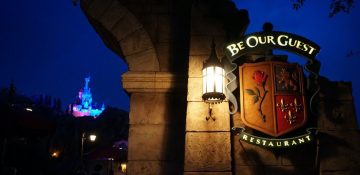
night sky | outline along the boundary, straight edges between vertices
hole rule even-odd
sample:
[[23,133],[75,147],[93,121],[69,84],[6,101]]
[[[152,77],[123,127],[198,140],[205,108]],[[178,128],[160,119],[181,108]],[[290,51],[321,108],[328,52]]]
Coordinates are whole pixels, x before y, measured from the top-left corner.
[[[1,60],[0,69],[0,87],[8,87],[12,79],[17,87],[18,92],[30,96],[43,94],[62,99],[62,104],[69,104],[75,100],[78,90],[83,86],[85,76],[91,75],[90,86],[92,90],[94,101],[117,107],[129,111],[129,98],[121,87],[121,74],[127,71],[126,64],[106,47],[86,19],[79,6],[73,6],[71,0],[51,1],[39,1],[18,0],[14,1],[2,1],[0,8],[0,56]],[[353,95],[355,99],[356,112],[360,112],[360,80],[358,71],[360,63],[360,9],[357,1],[350,14],[341,13],[332,18],[328,18],[330,1],[305,1],[305,5],[297,11],[293,10],[291,0],[256,1],[250,0],[235,0],[238,8],[249,10],[250,23],[247,33],[260,31],[264,22],[272,22],[275,30],[297,34],[305,37],[315,42],[322,48],[317,58],[322,63],[320,74],[334,81],[351,81],[353,85]],[[304,59],[288,53],[291,61],[305,63]]]
[[1,23],[0,32],[0,56],[1,60],[0,71],[0,87],[8,87],[11,80],[13,80],[18,92],[29,96],[43,94],[58,98],[61,98],[63,105],[74,102],[80,88],[84,86],[84,77],[90,74],[91,78],[89,85],[93,94],[93,101],[117,107],[129,111],[129,98],[121,86],[121,74],[127,71],[127,67],[125,63],[105,46],[100,38],[88,22],[79,5],[74,7],[71,0],[50,1],[40,0],[31,1],[25,0],[17,0],[15,1],[2,1],[0,8],[0,19]]

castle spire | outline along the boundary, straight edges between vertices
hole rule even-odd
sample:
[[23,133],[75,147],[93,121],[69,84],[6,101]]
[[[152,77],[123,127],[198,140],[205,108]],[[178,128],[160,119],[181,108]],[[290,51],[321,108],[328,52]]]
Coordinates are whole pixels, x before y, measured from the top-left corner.
[[88,84],[90,81],[90,76],[89,76],[85,78],[85,85],[84,89],[88,89]]

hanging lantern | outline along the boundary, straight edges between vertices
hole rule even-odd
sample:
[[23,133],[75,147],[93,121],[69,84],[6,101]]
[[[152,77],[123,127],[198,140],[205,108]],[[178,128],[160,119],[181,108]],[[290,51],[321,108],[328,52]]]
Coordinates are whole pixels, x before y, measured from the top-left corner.
[[209,120],[210,118],[215,121],[215,117],[212,114],[212,105],[217,103],[221,103],[225,98],[224,90],[225,88],[225,71],[223,67],[223,65],[218,58],[216,54],[214,41],[212,41],[211,52],[211,53],[208,60],[203,64],[202,76],[203,80],[203,93],[202,97],[205,102],[209,104],[209,114],[210,115],[206,116],[206,120]]
[[225,71],[223,67],[223,65],[218,58],[216,54],[214,41],[212,41],[211,52],[211,53],[208,60],[203,64],[202,76],[203,80],[203,93],[202,97],[205,102],[208,103],[212,104],[221,103],[225,98],[224,90],[225,88]]

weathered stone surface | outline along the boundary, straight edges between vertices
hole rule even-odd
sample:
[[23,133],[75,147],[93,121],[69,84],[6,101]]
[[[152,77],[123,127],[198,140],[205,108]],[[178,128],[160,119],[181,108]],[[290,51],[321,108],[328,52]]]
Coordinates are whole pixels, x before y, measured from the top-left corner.
[[169,15],[159,15],[157,21],[158,19],[157,32],[157,39],[158,43],[169,43],[172,39],[173,38],[172,33],[171,31],[173,26],[171,26],[172,22],[171,20],[171,16]]
[[[187,77],[185,75],[181,74],[175,74],[167,72],[156,72],[155,77],[155,84],[156,92],[162,92],[166,91],[167,92],[172,91],[176,91],[185,92],[186,90],[186,86],[187,82],[185,77]],[[184,96],[182,97],[181,98],[181,99],[185,98],[186,95],[184,94],[180,94]]]
[[138,161],[149,160],[172,160],[179,161],[183,160],[184,131],[183,127],[170,126],[166,125],[130,125],[129,133],[128,146],[128,160]]
[[209,105],[203,102],[188,102],[187,108],[186,127],[186,131],[230,131],[230,117],[228,109],[228,104],[229,103],[225,102],[218,104],[213,105],[213,109],[212,113],[215,118],[215,122],[211,118],[208,120],[206,120],[206,117],[209,116]]
[[182,175],[182,163],[171,162],[157,161],[128,161],[127,168],[127,174],[130,175],[178,175]]
[[357,170],[331,170],[327,171],[323,171],[322,170],[321,175],[358,175],[359,173],[359,171]]
[[125,90],[132,92],[140,92],[144,90],[145,89],[152,89],[154,92],[155,86],[155,72],[137,72],[129,71],[131,72],[127,72],[122,75],[122,85]]
[[[185,75],[178,74],[174,74],[169,72],[157,72],[135,71],[129,71],[131,72],[127,72],[122,75],[122,83],[123,87],[126,91],[130,93],[145,92],[156,92],[160,93],[167,92],[171,92],[175,91],[180,93],[185,92],[186,86],[186,84]],[[182,95],[185,97],[185,94]]]
[[[134,93],[131,95],[130,106],[136,106],[136,108],[130,108],[130,124],[165,124],[184,125],[185,121],[185,113],[186,107],[185,109],[186,104],[184,99],[183,94],[163,93]],[[171,111],[172,109],[176,109],[176,111]]]
[[189,59],[189,69],[188,74],[190,78],[202,78],[202,74],[203,64],[205,60],[209,58],[209,55],[206,55],[202,56],[190,56]]
[[154,49],[149,49],[139,53],[127,56],[125,58],[129,66],[129,70],[132,71],[158,71],[159,69],[159,63],[157,59],[156,53]]
[[354,106],[352,100],[323,100],[325,101],[320,101],[318,107],[317,105],[318,115],[318,127],[322,129],[329,130],[357,130],[358,128],[357,123]]
[[158,44],[156,47],[156,49],[159,61],[160,67],[160,71],[169,71],[171,70],[170,63],[170,46],[167,44]]
[[233,155],[234,153],[233,158],[235,164],[238,165],[281,165],[281,158],[274,153],[272,151],[265,148],[250,144],[243,141],[239,141],[239,136],[237,135],[233,135],[233,150],[234,148]]
[[[315,143],[313,144],[309,144],[292,148],[290,149],[281,150],[281,157],[282,165],[297,166],[315,166],[316,152],[316,145]],[[299,156],[299,153],[301,153],[301,156]]]
[[316,174],[313,166],[272,166],[256,165],[250,166],[236,165],[234,168],[234,175],[309,175]]
[[232,172],[184,172],[184,175],[232,175]]
[[360,135],[359,131],[332,131],[320,130],[320,134],[319,136],[320,142],[319,149],[320,167],[322,172],[339,172],[341,175],[341,172],[347,172],[344,174],[352,174],[360,171],[360,161],[359,163],[360,157]]
[[148,50],[152,48],[153,48],[153,46],[152,41],[151,41],[149,36],[145,30],[146,29],[139,29],[130,34],[126,37],[125,38],[120,40],[119,42],[121,46],[124,56],[126,56],[134,54]]
[[128,10],[117,1],[113,1],[111,4],[99,18],[99,20],[104,27],[108,29],[112,29],[112,28],[116,23],[120,22],[120,23],[124,21],[119,21],[123,18],[124,18],[126,13],[130,13]]
[[224,37],[216,36],[217,37],[212,36],[208,36],[201,35],[197,36],[192,36],[191,38],[190,56],[209,55],[210,55],[211,51],[211,45],[212,39],[214,39],[216,46],[216,51],[218,58],[222,58],[224,54],[223,52],[224,44]]
[[319,97],[324,99],[343,100],[351,100],[353,99],[352,94],[351,82],[332,82],[321,77],[320,84],[321,88],[320,90]]
[[202,78],[188,78],[188,89],[187,100],[193,102],[201,102],[203,101],[202,96]]
[[236,165],[234,167],[234,175],[263,175],[264,173],[264,167],[263,165],[253,166]]
[[107,10],[114,0],[94,0],[90,2],[86,2],[87,4],[88,5],[86,10],[89,15],[95,18],[97,18],[99,17]]
[[244,124],[241,119],[241,115],[239,110],[238,112],[237,112],[231,116],[233,117],[229,118],[231,119],[232,127],[243,127],[244,125]]
[[315,171],[313,166],[265,166],[264,168],[265,170],[263,171],[265,171],[264,175],[310,175],[317,174]]
[[[202,16],[198,16],[193,18],[191,24],[192,22],[191,34],[194,35],[199,35],[218,36],[224,36],[226,33],[224,29],[224,23],[223,21],[215,20],[212,18]],[[208,27],[203,27],[205,26],[210,26]]]
[[[111,30],[113,34],[117,39],[118,41],[122,40],[130,35],[132,36],[136,36],[137,35],[132,35],[130,34],[134,34],[137,31],[142,29],[143,27],[132,13],[128,12],[123,17],[119,19],[116,23],[111,29]],[[136,42],[137,41],[139,40],[135,38]],[[142,37],[144,38],[143,35]],[[129,40],[128,42],[130,42]]]
[[185,171],[191,171],[189,172],[198,171],[231,171],[231,159],[230,136],[230,132],[186,132],[185,163]]

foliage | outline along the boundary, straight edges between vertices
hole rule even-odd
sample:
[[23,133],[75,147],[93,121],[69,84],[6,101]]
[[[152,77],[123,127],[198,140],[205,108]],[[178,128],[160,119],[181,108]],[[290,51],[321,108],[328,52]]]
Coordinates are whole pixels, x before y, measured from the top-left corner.
[[[350,13],[351,8],[355,7],[354,6],[354,0],[332,0],[329,7],[330,9],[329,16],[330,18],[333,17],[337,14],[341,12],[348,13]],[[304,4],[305,0],[292,0],[293,2],[293,8],[296,10],[300,9]]]

